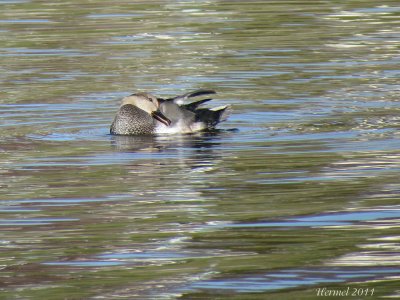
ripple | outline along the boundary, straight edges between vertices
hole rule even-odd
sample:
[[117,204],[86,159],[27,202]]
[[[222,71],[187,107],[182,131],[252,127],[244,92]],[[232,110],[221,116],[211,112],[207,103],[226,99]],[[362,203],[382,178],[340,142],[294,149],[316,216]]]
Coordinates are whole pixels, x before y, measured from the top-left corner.
[[68,262],[48,262],[42,263],[43,265],[54,266],[61,266],[80,267],[102,267],[119,266],[123,264],[119,262],[109,261],[70,261]]
[[110,13],[108,14],[91,14],[86,16],[86,18],[93,19],[108,19],[125,18],[142,17],[143,15],[144,14],[130,13]]
[[45,225],[49,225],[61,222],[68,222],[79,221],[79,219],[71,218],[29,218],[25,219],[4,219],[0,221],[0,226],[30,226]]
[[15,205],[22,204],[30,204],[34,205],[41,204],[39,205],[46,204],[62,204],[66,205],[71,204],[78,204],[93,203],[100,202],[117,201],[123,199],[127,199],[132,196],[129,194],[114,194],[116,195],[111,195],[107,197],[101,198],[53,198],[47,199],[43,198],[35,199],[24,199],[12,200],[0,201],[1,204]]
[[203,291],[211,293],[228,293],[237,292],[241,293],[260,292],[275,291],[300,287],[318,285],[324,283],[337,283],[353,281],[362,281],[377,280],[396,275],[400,272],[400,268],[358,268],[344,267],[340,268],[310,267],[312,268],[290,269],[262,274],[255,274],[244,276],[239,276],[231,278],[217,278],[210,280],[203,280],[195,282],[182,289],[182,291]]
[[93,258],[79,258],[79,260],[75,260],[67,261],[63,260],[59,262],[44,262],[45,265],[56,265],[77,266],[84,267],[88,266],[105,267],[112,265],[136,265],[140,266],[149,265],[155,265],[172,264],[181,261],[219,257],[226,257],[233,256],[248,255],[248,253],[235,253],[227,251],[187,251],[187,250],[176,252],[171,251],[149,250],[150,251],[119,252],[109,253],[98,255]]
[[381,208],[343,212],[334,212],[322,214],[288,218],[283,220],[248,223],[232,223],[217,225],[218,226],[230,228],[240,228],[263,227],[310,227],[314,228],[330,226],[352,226],[358,223],[400,218],[400,208],[396,207],[390,207],[386,208]]
[[14,4],[25,3],[32,2],[29,0],[0,0],[0,5],[3,4]]
[[50,48],[39,49],[25,48],[1,48],[5,53],[0,53],[0,57],[8,57],[31,56],[54,56],[73,57],[92,56],[96,54],[86,53],[79,50],[70,49]]
[[[6,24],[10,23],[11,24],[35,24],[48,23],[52,23],[52,21],[47,19],[19,19],[1,20],[0,18],[0,24],[2,23]],[[0,4],[2,4],[1,1]]]

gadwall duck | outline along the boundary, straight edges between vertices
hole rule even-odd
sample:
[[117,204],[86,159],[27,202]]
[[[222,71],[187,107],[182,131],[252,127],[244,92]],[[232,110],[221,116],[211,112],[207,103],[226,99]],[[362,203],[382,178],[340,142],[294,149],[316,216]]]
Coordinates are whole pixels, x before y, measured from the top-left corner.
[[139,93],[133,94],[122,99],[122,103],[110,128],[110,133],[116,135],[144,135],[165,134],[190,133],[213,129],[219,123],[226,120],[231,110],[229,105],[212,108],[199,108],[200,105],[211,100],[209,98],[196,101],[186,104],[187,100],[197,96],[215,94],[216,92],[212,90],[197,90],[182,95],[167,99],[159,98],[147,93]]

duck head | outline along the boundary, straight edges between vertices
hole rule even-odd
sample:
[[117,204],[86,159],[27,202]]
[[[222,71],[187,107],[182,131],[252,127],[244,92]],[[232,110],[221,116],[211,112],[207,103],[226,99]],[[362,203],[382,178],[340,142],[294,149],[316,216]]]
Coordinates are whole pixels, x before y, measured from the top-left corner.
[[158,99],[154,96],[150,94],[146,93],[137,93],[126,97],[122,99],[122,103],[121,106],[128,104],[133,105],[143,110],[149,114],[155,119],[167,126],[171,125],[171,120],[166,117],[159,109],[159,103]]

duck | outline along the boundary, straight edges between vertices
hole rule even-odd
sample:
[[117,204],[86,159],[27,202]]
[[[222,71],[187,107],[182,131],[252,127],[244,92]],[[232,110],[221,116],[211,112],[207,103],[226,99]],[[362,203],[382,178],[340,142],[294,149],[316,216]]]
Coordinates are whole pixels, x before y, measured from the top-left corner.
[[171,134],[186,134],[203,131],[207,131],[215,129],[216,125],[227,119],[231,112],[231,106],[227,105],[211,108],[202,108],[199,106],[213,99],[208,98],[186,103],[192,98],[200,96],[216,94],[215,90],[210,90],[200,89],[170,98],[161,98],[145,92],[135,93],[122,99],[120,107],[110,127],[110,134],[115,135],[148,135]]

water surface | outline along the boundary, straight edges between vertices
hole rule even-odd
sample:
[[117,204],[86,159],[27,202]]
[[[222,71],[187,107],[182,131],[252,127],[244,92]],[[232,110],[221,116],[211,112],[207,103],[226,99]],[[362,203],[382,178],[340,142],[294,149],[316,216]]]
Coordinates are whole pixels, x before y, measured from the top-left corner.
[[[320,299],[316,289],[374,288],[374,298],[399,297],[400,156],[399,53],[399,7],[397,1],[218,1],[93,1],[82,3],[77,1],[49,2],[29,0],[0,0],[0,195],[1,299]],[[216,89],[215,105],[233,104],[234,113],[216,132],[183,136],[137,137],[109,136],[109,128],[121,98],[135,91],[149,91],[165,97],[200,88]]]

